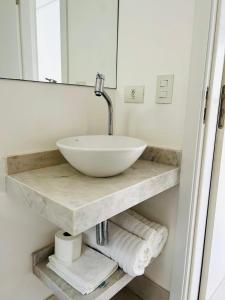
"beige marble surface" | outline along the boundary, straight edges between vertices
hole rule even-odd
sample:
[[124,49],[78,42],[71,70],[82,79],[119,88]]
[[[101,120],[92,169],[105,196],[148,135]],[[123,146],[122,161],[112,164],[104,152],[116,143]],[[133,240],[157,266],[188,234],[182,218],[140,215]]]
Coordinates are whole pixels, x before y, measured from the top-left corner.
[[66,161],[62,155],[58,150],[51,150],[49,151],[39,152],[20,155],[16,155],[7,157],[7,171],[8,175],[10,175],[27,171],[43,168],[51,166],[60,165],[58,164],[66,163]]
[[46,266],[48,261],[48,257],[54,250],[52,245],[40,249],[32,254],[33,266],[33,273],[60,299],[74,300],[72,299],[81,300],[106,300],[110,299],[130,282],[134,279],[120,269],[119,269],[110,276],[105,282],[104,286],[98,288],[90,294],[86,295],[81,294],[55,273]]
[[[62,155],[58,150],[49,150],[51,151],[46,151],[34,153],[30,153],[18,155],[10,156],[6,158],[6,160],[8,171],[8,175],[11,175],[23,172],[42,168],[47,167],[58,165],[67,162]],[[167,164],[175,166],[180,166],[181,158],[181,151],[177,150],[156,147],[148,146],[142,155],[142,159],[153,161],[159,163]]]
[[87,295],[82,295],[65,281],[47,267],[47,259],[45,261],[34,267],[34,273],[54,294],[58,296],[59,300],[60,299],[74,300],[72,299],[80,300],[106,300],[110,299],[117,293],[127,285],[133,278],[126,274],[120,269],[119,269],[110,277],[105,281],[105,286],[101,288],[97,288],[96,290],[91,293]]
[[6,177],[6,187],[8,194],[32,209],[37,213],[66,231],[73,235],[78,234],[111,217],[152,197],[153,196],[178,184],[179,180],[179,168],[167,165],[160,164],[144,160],[138,160],[132,167],[120,175],[109,178],[94,178],[83,175],[77,171],[68,164],[63,164],[56,166],[10,175]]
[[164,164],[167,164],[175,166],[179,166],[181,165],[182,151],[170,149],[156,147],[148,146],[143,153],[141,158],[143,159],[152,161]]

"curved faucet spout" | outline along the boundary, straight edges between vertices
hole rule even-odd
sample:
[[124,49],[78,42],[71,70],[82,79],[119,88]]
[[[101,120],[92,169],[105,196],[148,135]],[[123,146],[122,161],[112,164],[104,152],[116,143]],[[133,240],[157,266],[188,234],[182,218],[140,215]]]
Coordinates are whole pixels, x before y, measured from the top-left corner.
[[106,101],[108,105],[108,135],[113,135],[113,107],[111,99],[108,94],[104,91],[102,95]]

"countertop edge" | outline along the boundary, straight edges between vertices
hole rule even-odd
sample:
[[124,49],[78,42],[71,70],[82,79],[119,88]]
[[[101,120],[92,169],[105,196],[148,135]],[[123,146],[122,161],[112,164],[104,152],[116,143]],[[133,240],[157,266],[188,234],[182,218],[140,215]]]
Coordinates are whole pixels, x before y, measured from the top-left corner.
[[74,228],[70,225],[73,223],[73,212],[69,209],[63,206],[49,198],[48,198],[35,190],[31,188],[27,185],[19,181],[15,178],[9,175],[6,178],[6,192],[7,194],[34,211],[37,214],[68,232],[72,232]]
[[[77,211],[74,211],[74,220],[73,235],[76,235],[100,223],[105,220],[109,219],[118,214],[143,202],[179,184],[179,177],[180,169],[176,167],[175,169],[165,172],[152,178],[147,179],[143,181],[120,190],[116,192],[99,199],[96,201],[91,203],[86,206],[82,207]],[[85,218],[89,221],[89,226],[80,226]],[[91,210],[93,206],[95,211]],[[162,181],[166,182],[162,185]],[[109,210],[106,206],[110,206]],[[94,221],[90,221],[93,217]],[[124,205],[125,201],[126,198],[126,205]],[[81,229],[77,230],[78,226]],[[112,207],[114,208],[112,211]],[[107,210],[107,214],[105,213]]]
[[89,203],[74,210],[62,205],[61,204],[31,188],[10,175],[6,176],[6,190],[8,194],[19,200],[36,213],[73,235],[76,235],[115,215],[151,198],[152,197],[162,192],[179,184],[179,170],[178,166],[173,169],[162,173],[153,177],[149,178],[127,187],[119,190]]

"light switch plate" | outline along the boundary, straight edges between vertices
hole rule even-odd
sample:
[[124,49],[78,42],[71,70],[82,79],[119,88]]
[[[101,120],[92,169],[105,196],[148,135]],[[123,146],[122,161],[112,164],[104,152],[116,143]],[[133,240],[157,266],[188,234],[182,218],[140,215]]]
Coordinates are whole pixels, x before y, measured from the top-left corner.
[[161,104],[171,104],[172,102],[173,91],[174,79],[174,75],[161,75],[157,77],[157,84],[156,99],[156,103]]
[[126,86],[125,89],[125,95],[124,99],[125,103],[144,103],[144,93],[145,87],[143,86]]

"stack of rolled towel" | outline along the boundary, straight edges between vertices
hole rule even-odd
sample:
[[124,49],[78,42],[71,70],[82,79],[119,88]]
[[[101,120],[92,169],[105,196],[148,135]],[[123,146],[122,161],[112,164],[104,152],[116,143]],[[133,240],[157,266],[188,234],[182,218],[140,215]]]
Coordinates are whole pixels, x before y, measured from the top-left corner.
[[112,218],[109,222],[109,243],[104,246],[97,245],[95,228],[92,228],[83,234],[84,242],[91,247],[97,250],[116,261],[123,270],[131,276],[136,276],[143,275],[146,267],[150,264],[151,260],[159,255],[162,251],[168,236],[168,232],[167,228],[149,220],[132,210],[128,210]]
[[96,237],[95,228],[93,228],[84,233],[84,243],[97,250],[109,257],[118,263],[121,268],[127,273],[132,276],[142,275],[145,268],[149,263],[152,257],[152,253],[150,247],[142,240],[136,237],[132,234],[124,230],[117,225],[109,221],[109,241],[107,245],[103,246],[97,245],[96,241]]
[[153,222],[147,219],[134,211],[135,210],[129,210],[124,212],[116,216],[111,219],[117,225],[138,237],[147,242],[148,246],[152,249],[152,253],[153,259],[160,255],[166,243],[168,236],[168,229],[160,224]]
[[[167,228],[156,223],[148,220],[131,209],[112,218],[109,222],[109,241],[107,245],[101,246],[96,243],[96,229],[94,227],[83,233],[83,242],[87,245],[83,245],[81,256],[75,259],[71,258],[75,253],[70,252],[70,262],[61,260],[56,251],[55,255],[49,257],[48,267],[56,273],[71,285],[83,294],[88,294],[94,290],[114,272],[115,272],[118,266],[126,273],[133,277],[144,274],[145,268],[150,264],[151,260],[159,255],[163,249],[168,236],[168,232]],[[67,237],[68,241],[74,237]],[[58,233],[62,235],[62,231]],[[66,253],[66,258],[69,256]]]

